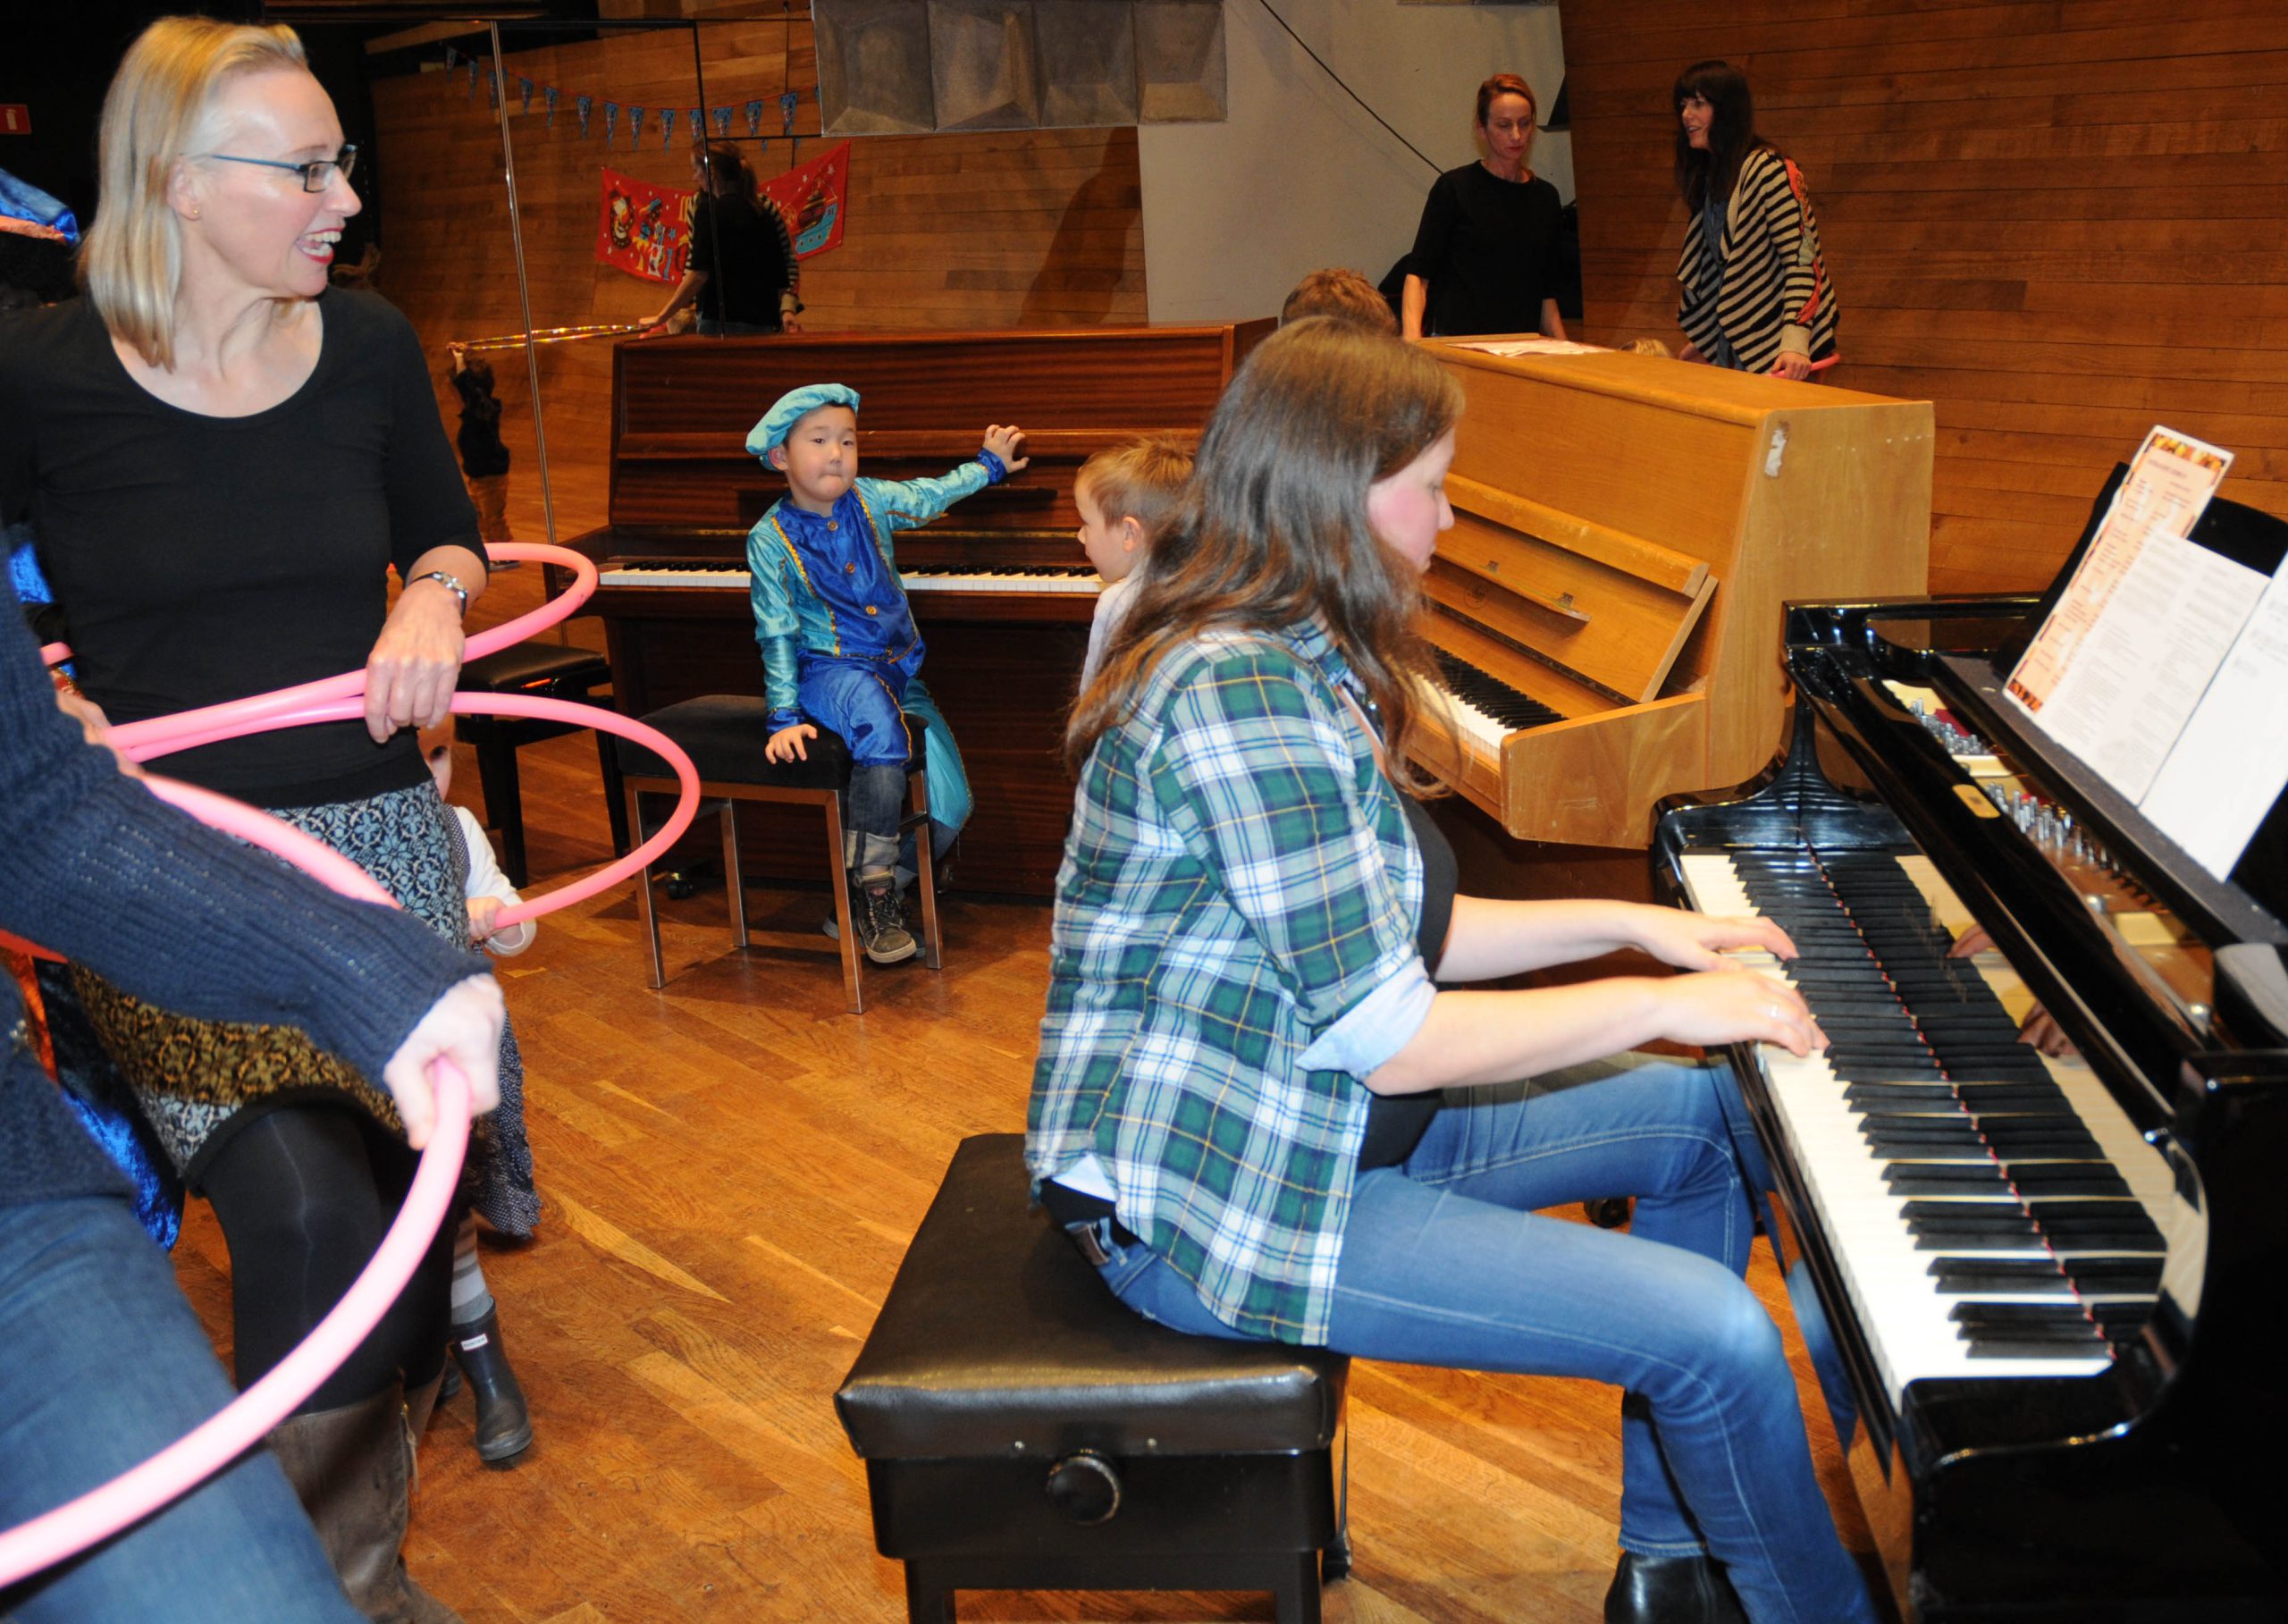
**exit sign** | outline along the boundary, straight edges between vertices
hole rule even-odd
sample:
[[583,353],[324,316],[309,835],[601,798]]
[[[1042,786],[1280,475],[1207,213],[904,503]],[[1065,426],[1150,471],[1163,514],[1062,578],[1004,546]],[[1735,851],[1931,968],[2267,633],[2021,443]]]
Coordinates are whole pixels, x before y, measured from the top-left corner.
[[18,104],[0,104],[0,134],[29,134],[31,128],[29,105]]

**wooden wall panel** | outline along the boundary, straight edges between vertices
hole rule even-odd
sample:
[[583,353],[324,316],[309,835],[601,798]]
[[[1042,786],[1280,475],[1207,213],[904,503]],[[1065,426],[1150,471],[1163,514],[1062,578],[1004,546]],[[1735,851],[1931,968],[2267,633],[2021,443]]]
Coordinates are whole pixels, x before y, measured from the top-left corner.
[[2274,0],[2195,0],[2159,9],[2141,0],[1562,0],[1589,338],[1605,342],[1653,335],[1676,342],[1674,270],[1686,222],[1672,181],[1673,80],[1692,61],[1720,56],[1745,69],[1756,97],[1759,128],[1798,161],[1813,188],[1843,310],[1838,383],[1935,402],[1939,432],[1930,576],[1934,590],[2017,588],[2046,582],[2070,545],[2107,471],[2161,420],[2236,451],[2228,495],[2288,516],[2288,9]]
[[[1147,314],[1137,145],[1133,130],[866,138],[856,142],[844,243],[802,265],[805,330],[967,329],[1143,323]],[[654,115],[640,147],[632,146],[624,114],[612,148],[605,148],[601,99],[682,109],[694,103],[691,35],[666,29],[523,51],[504,37],[524,245],[535,328],[637,321],[663,303],[669,290],[599,264],[593,254],[602,166],[659,184],[689,185],[687,127],[664,146]],[[376,286],[411,316],[431,356],[450,424],[458,404],[445,379],[448,341],[522,331],[498,117],[461,75],[426,74],[374,84],[391,229]],[[610,340],[542,346],[539,370],[559,536],[604,522]],[[701,27],[707,106],[765,100],[764,131],[777,130],[778,89],[790,83],[803,96],[797,130],[816,131],[815,70],[808,22],[775,20]],[[513,458],[509,519],[520,539],[545,535],[523,354],[493,351]],[[514,75],[568,88],[550,129],[537,95],[529,114],[517,111]],[[757,165],[767,177],[792,166],[787,142],[773,137]],[[589,138],[580,139],[569,87],[597,96]],[[822,150],[814,135],[802,143],[804,161]]]

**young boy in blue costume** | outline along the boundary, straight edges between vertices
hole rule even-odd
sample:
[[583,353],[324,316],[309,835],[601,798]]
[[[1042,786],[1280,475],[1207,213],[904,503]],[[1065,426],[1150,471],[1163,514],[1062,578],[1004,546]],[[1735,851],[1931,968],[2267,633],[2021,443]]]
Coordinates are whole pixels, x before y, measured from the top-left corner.
[[752,530],[747,551],[752,603],[764,665],[771,734],[765,753],[774,762],[807,758],[805,744],[823,726],[846,742],[853,763],[845,818],[845,859],[856,904],[853,921],[870,961],[889,964],[914,955],[919,947],[903,923],[898,832],[913,722],[925,728],[933,853],[948,846],[972,810],[968,783],[949,729],[918,675],[924,653],[895,561],[892,535],[935,518],[955,502],[1026,467],[1019,428],[989,425],[978,457],[942,476],[895,484],[858,477],[857,392],[839,383],[798,388],[781,397],[750,432],[746,449],[787,476],[788,491]]

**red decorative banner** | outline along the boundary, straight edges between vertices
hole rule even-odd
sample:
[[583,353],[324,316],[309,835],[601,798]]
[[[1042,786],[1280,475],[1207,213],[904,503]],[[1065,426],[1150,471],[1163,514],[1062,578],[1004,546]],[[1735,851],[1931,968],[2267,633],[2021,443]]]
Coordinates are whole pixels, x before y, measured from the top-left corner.
[[694,190],[656,186],[605,168],[601,172],[601,206],[596,245],[597,259],[636,276],[665,283],[680,282],[689,251]]
[[846,139],[821,156],[763,183],[761,190],[778,206],[786,221],[797,260],[838,247],[842,240],[845,215],[852,142]]

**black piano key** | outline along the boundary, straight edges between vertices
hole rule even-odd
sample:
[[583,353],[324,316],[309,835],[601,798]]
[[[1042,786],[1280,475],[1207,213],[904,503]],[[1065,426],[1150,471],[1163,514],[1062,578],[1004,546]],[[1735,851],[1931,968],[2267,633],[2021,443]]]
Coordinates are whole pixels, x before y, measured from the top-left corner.
[[2164,1262],[2159,1256],[2132,1257],[2074,1256],[2059,1259],[2059,1266],[2078,1290],[2086,1296],[2114,1294],[2151,1296],[2158,1292]]
[[1897,1196],[1931,1196],[2006,1191],[2009,1186],[1998,1164],[1990,1163],[1896,1163],[1886,1165],[1882,1175],[1886,1187]]
[[1964,1333],[1972,1359],[2015,1359],[2078,1358],[2085,1354],[2093,1358],[2110,1356],[2110,1349],[2092,1326],[2087,1337],[2074,1340],[2047,1338],[2027,1334],[1995,1332]]
[[2030,1197],[2040,1195],[2125,1196],[2130,1192],[2127,1183],[2109,1162],[2078,1163],[2031,1161],[2005,1164],[2005,1172],[2013,1184]]
[[2050,1328],[2087,1335],[2094,1334],[2095,1323],[2080,1303],[1960,1302],[1950,1307],[1948,1319],[1961,1325],[2037,1330]]
[[1974,1256],[1944,1256],[1932,1259],[1927,1271],[1943,1293],[2031,1292],[2066,1294],[2074,1290],[2074,1282],[2057,1262],[2046,1259],[1981,1258]]

